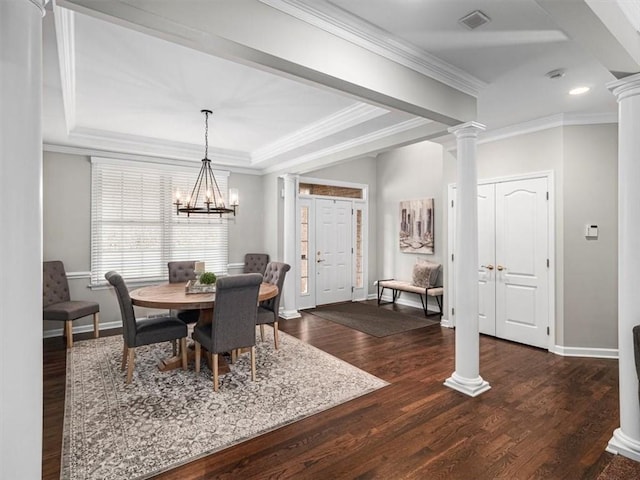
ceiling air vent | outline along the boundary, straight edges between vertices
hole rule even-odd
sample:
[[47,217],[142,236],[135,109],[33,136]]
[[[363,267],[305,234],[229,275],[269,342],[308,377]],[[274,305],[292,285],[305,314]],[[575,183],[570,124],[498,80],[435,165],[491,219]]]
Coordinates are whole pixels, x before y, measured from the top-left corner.
[[489,22],[490,22],[490,18],[482,12],[478,10],[474,11],[457,21],[462,24],[471,30],[475,29]]

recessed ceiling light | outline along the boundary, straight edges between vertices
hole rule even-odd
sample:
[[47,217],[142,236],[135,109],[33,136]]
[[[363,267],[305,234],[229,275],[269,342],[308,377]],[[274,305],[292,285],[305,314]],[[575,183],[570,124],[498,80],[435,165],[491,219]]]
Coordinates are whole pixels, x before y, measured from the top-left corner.
[[585,93],[589,91],[590,89],[590,87],[582,86],[574,88],[571,90],[569,92],[570,95],[580,95]]

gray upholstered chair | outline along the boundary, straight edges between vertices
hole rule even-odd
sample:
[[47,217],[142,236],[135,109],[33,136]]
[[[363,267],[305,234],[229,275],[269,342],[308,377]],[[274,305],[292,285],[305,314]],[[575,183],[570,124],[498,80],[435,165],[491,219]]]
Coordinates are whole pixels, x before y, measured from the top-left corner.
[[[188,281],[196,279],[195,266],[196,261],[170,261],[168,265],[169,283],[187,283]],[[195,309],[190,310],[178,310],[170,312],[185,323],[197,323],[199,316],[199,310]]]
[[264,274],[266,267],[269,262],[269,255],[260,253],[249,253],[245,255],[244,273],[257,273]]
[[99,312],[100,308],[98,302],[88,301],[72,301],[70,298],[69,287],[63,262],[59,261],[47,261],[43,263],[43,320],[50,320],[61,321],[65,322],[64,327],[68,348],[72,347],[73,343],[73,321],[89,315],[93,315],[94,338],[99,337]]
[[264,275],[263,282],[277,285],[278,289],[278,296],[259,303],[257,318],[257,322],[260,326],[261,340],[264,341],[264,324],[272,324],[274,331],[274,341],[275,349],[278,350],[278,324],[280,300],[286,275],[290,269],[290,265],[280,262],[270,262],[267,266]]
[[187,367],[187,354],[186,341],[188,330],[184,322],[172,316],[163,316],[136,320],[133,305],[125,282],[117,272],[112,271],[105,273],[105,278],[115,289],[122,316],[124,345],[121,369],[128,367],[127,372],[126,382],[130,383],[133,375],[135,355],[135,347],[168,341],[180,340],[182,366],[185,371]]
[[216,283],[216,296],[212,323],[208,325],[196,325],[192,334],[192,338],[195,342],[195,366],[196,372],[200,372],[201,345],[207,350],[212,359],[210,363],[213,373],[213,381],[214,391],[218,392],[218,354],[242,348],[251,348],[251,378],[255,382],[255,354],[257,305],[262,275],[257,273],[251,273],[230,276],[219,278]]
[[638,389],[639,400],[640,402],[640,325],[634,326],[632,331],[633,333],[634,355],[635,359],[635,364],[637,376],[639,383],[639,391]]

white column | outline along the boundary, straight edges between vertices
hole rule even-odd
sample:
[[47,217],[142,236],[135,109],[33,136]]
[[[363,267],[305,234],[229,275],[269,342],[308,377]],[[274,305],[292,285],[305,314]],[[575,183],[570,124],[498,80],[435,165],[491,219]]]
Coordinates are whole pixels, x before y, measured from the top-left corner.
[[284,230],[283,241],[284,262],[290,265],[291,268],[286,277],[282,299],[284,305],[281,311],[280,316],[284,318],[297,318],[301,316],[296,307],[296,294],[295,285],[298,268],[296,256],[296,177],[295,175],[286,174],[282,176],[284,185],[284,203],[283,226]]
[[449,132],[456,135],[457,143],[457,183],[456,206],[456,230],[454,260],[456,301],[455,306],[455,371],[443,384],[470,396],[474,397],[490,389],[490,385],[479,374],[479,334],[478,249],[477,178],[476,153],[477,136],[485,127],[477,122],[470,122],[450,128]]
[[0,479],[41,479],[42,437],[42,222],[42,140],[41,125],[42,103],[42,20],[45,0],[0,0],[0,264],[2,269],[0,283]]
[[607,447],[607,451],[640,461],[640,407],[638,395],[638,381],[635,367],[632,331],[634,326],[640,324],[640,302],[638,302],[638,289],[640,285],[640,250],[639,246],[640,232],[640,170],[640,73],[607,85],[619,102],[618,149],[618,327],[620,427],[615,430]]

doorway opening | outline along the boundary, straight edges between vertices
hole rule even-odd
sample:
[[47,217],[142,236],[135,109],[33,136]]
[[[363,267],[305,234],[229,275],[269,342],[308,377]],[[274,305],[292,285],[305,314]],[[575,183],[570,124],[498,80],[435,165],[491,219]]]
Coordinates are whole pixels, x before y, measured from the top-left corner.
[[325,304],[349,301],[367,300],[367,292],[365,288],[367,275],[368,219],[367,185],[310,178],[299,178],[296,190],[296,276],[296,308],[306,309]]

